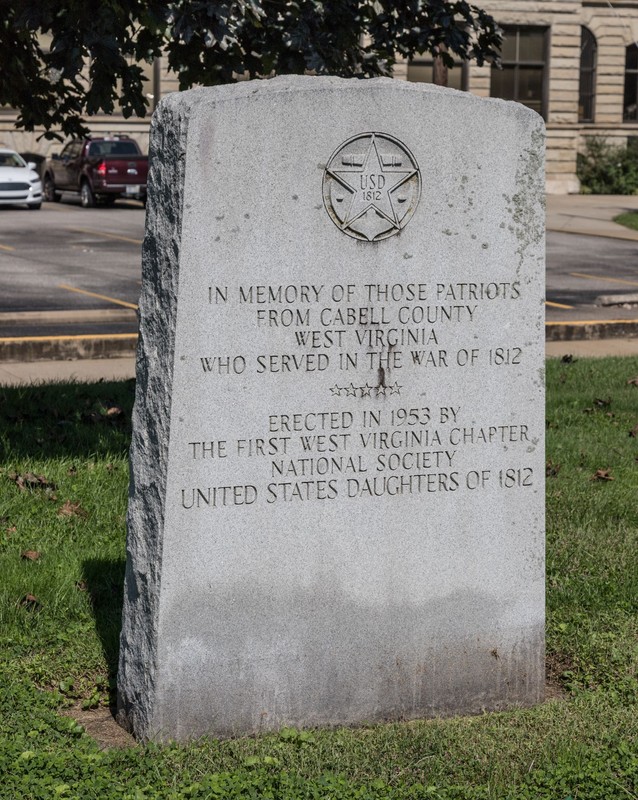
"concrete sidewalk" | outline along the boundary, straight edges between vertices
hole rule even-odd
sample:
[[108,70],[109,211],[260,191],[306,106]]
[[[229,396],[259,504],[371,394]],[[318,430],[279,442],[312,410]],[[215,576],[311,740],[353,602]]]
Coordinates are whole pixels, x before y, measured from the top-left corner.
[[638,196],[596,195],[548,195],[546,206],[546,227],[548,231],[614,238],[638,242],[638,231],[632,230],[613,222],[614,217],[626,212],[638,212]]
[[135,357],[125,357],[123,358],[113,358],[37,361],[8,363],[0,363],[0,386],[19,385],[70,381],[77,382],[94,382],[131,379],[135,377]]

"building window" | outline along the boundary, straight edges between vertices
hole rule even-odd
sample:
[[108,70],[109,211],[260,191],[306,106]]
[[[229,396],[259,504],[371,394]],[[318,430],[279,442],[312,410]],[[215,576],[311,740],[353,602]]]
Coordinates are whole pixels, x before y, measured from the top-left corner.
[[490,96],[517,101],[546,117],[547,50],[548,28],[520,27],[511,27],[503,26],[504,38],[502,48],[502,69],[492,67]]
[[634,121],[638,120],[638,45],[632,44],[626,48],[625,72],[624,95],[623,121]]
[[[419,57],[409,61],[408,65],[407,80],[413,82],[434,83],[434,61],[432,57]],[[468,80],[467,62],[456,61],[454,67],[448,69],[448,87],[467,92]]]
[[581,43],[579,89],[579,97],[578,118],[579,122],[594,122],[595,81],[596,77],[597,45],[595,36],[585,27],[581,27]]

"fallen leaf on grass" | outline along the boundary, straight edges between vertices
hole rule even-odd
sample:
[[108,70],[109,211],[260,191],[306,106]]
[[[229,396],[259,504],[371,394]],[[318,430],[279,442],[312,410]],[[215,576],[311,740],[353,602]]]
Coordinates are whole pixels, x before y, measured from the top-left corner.
[[76,466],[72,465],[69,469],[67,474],[70,476],[75,476],[78,474],[78,470]]
[[100,403],[98,407],[94,407],[82,413],[81,418],[84,423],[97,424],[107,421],[112,422],[118,422],[125,419],[124,411],[116,405],[112,405],[107,402],[104,404]]
[[591,478],[591,480],[610,481],[615,479],[611,475],[609,469],[598,469]]
[[627,385],[631,385],[638,386],[638,376],[635,376],[627,381]]
[[606,399],[598,398],[594,398],[593,403],[593,404],[599,408],[605,408],[610,406],[612,401],[611,398]]
[[36,475],[29,472],[22,474],[11,472],[8,476],[23,492],[27,489],[41,488],[49,490],[56,490],[56,485],[51,481],[50,481],[42,475]]
[[553,463],[551,460],[548,460],[546,464],[546,477],[556,477],[561,469],[561,465]]
[[76,590],[80,591],[87,591],[87,582],[84,580],[80,580],[75,583]]
[[19,601],[19,605],[27,610],[32,611],[37,611],[41,609],[42,605],[34,595],[30,593],[28,593]]
[[39,559],[41,555],[40,551],[30,550],[26,550],[21,553],[21,558],[24,560],[35,561]]
[[578,359],[575,359],[573,355],[569,354],[566,354],[561,357],[561,363],[569,364],[574,363]]
[[58,516],[63,517],[67,516],[68,517],[74,516],[85,517],[87,516],[87,512],[81,507],[80,503],[72,503],[71,501],[67,500],[60,508],[58,512]]
[[638,425],[637,425],[630,431],[629,432],[629,437],[636,438],[638,438]]

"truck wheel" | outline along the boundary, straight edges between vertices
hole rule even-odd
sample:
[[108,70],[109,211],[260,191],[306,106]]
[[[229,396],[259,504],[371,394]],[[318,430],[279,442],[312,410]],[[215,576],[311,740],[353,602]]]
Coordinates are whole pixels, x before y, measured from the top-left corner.
[[81,185],[80,192],[81,205],[85,208],[92,208],[96,206],[95,196],[88,182],[89,181],[83,181]]
[[57,192],[56,193],[54,181],[48,174],[44,180],[44,197],[47,202],[60,202],[61,197],[61,193]]

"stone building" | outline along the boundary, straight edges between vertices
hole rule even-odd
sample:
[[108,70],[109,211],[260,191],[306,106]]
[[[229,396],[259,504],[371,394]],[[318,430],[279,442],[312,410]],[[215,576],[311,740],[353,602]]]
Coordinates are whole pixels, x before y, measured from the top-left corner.
[[[547,123],[547,190],[551,193],[579,192],[579,183],[576,174],[576,155],[583,148],[586,137],[600,136],[615,144],[638,144],[638,0],[482,0],[479,5],[493,15],[505,33],[502,70],[461,64],[450,71],[448,85],[484,96],[495,96],[520,102],[541,113]],[[432,60],[422,59],[397,68],[395,75],[408,80],[431,80]]]
[[[602,136],[613,144],[638,143],[638,0],[478,0],[479,5],[493,15],[504,31],[503,70],[461,64],[449,71],[449,85],[482,96],[495,96],[519,101],[541,113],[547,124],[547,190],[552,193],[577,192],[576,157],[588,136]],[[12,126],[16,115],[7,108],[0,110],[0,141],[20,151],[44,154],[59,148],[59,144],[37,139],[39,135],[16,132]],[[90,128],[97,134],[108,132],[129,133],[145,148],[148,140],[148,119],[124,119],[116,115],[90,117]],[[162,95],[178,90],[175,76],[166,72],[166,66],[161,59],[156,64],[146,66],[148,94],[151,108]],[[397,65],[395,78],[428,82],[432,80],[432,59],[423,58]]]

